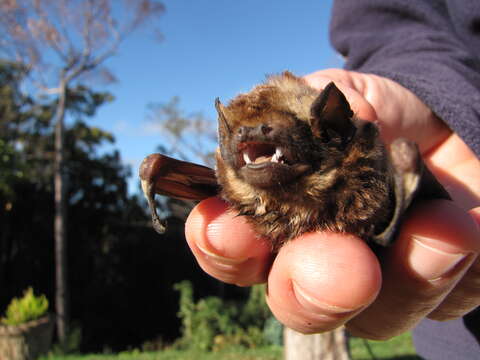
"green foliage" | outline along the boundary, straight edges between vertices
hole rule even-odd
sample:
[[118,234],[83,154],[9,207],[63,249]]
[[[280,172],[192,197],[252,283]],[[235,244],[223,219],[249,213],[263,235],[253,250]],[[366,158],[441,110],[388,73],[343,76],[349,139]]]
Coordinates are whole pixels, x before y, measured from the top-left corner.
[[[85,87],[78,86],[68,90],[67,115],[65,126],[65,176],[68,181],[69,216],[68,223],[70,270],[72,319],[78,321],[82,329],[81,350],[96,351],[105,346],[118,350],[132,344],[140,344],[158,331],[158,315],[168,318],[164,329],[176,322],[173,302],[167,312],[144,306],[133,314],[129,309],[149,297],[155,303],[167,297],[160,286],[149,286],[157,277],[151,269],[158,269],[158,260],[151,255],[165,249],[165,245],[152,245],[151,239],[158,237],[151,229],[145,209],[139,198],[128,195],[127,180],[131,170],[122,162],[119,152],[102,146],[114,142],[113,135],[92,124],[88,117],[101,105],[112,98],[109,94],[93,92]],[[0,251],[0,310],[4,311],[11,299],[32,284],[36,291],[46,294],[49,299],[53,298],[54,257],[53,228],[54,207],[53,192],[54,125],[51,120],[57,103],[50,97],[34,98],[23,92],[24,88],[21,84],[26,71],[14,65],[0,61]],[[120,302],[112,300],[119,297],[127,300]],[[137,328],[132,335],[130,328]]]
[[203,351],[210,350],[213,346],[215,336],[221,334],[232,335],[235,329],[232,320],[235,314],[235,308],[229,304],[225,304],[217,297],[209,297],[202,299],[195,303],[193,297],[193,290],[190,281],[183,281],[174,285],[174,289],[180,292],[179,309],[178,315],[182,321],[182,337],[176,344],[181,348],[190,348]]
[[207,297],[194,302],[192,284],[188,281],[183,281],[174,285],[175,289],[180,292],[179,309],[178,315],[182,322],[182,336],[176,343],[177,348],[201,351],[207,351],[211,350],[218,351],[233,345],[249,348],[254,348],[268,344],[264,334],[264,327],[266,320],[272,316],[264,300],[264,287],[260,285],[252,287],[249,297],[245,304],[224,301],[218,297]]
[[65,340],[63,343],[54,345],[50,353],[55,356],[63,356],[69,354],[76,354],[80,353],[80,347],[82,339],[82,331],[80,326],[75,325],[70,328],[68,332]]
[[141,352],[137,350],[127,351],[116,354],[95,354],[60,356],[53,355],[42,357],[38,360],[191,360],[193,359],[206,360],[274,360],[281,359],[282,347],[265,347],[253,349],[247,349],[243,347],[231,347],[221,351],[206,353],[198,353],[198,351],[190,350],[186,351],[180,350],[170,349],[159,352]]
[[2,323],[9,325],[17,325],[25,323],[29,321],[37,319],[45,315],[48,310],[48,299],[43,295],[35,296],[31,287],[24,292],[24,296],[21,298],[14,298],[8,306],[6,313],[6,317],[2,319]]
[[7,198],[12,198],[14,193],[13,189],[11,184],[22,179],[23,177],[23,165],[19,160],[19,154],[15,150],[11,144],[9,144],[0,138],[0,194],[2,194]]
[[386,341],[379,341],[367,340],[355,337],[350,338],[349,345],[352,359],[356,360],[365,359],[372,359],[372,353],[375,359],[399,359],[410,360],[421,359],[416,353],[413,344],[411,333],[408,332]]
[[256,285],[251,287],[249,297],[247,301],[243,307],[240,316],[240,322],[243,324],[248,324],[259,328],[263,328],[265,321],[272,315],[265,301],[265,287],[262,285]]
[[275,317],[271,316],[266,320],[264,325],[263,334],[265,341],[269,344],[276,345],[280,346],[283,345],[283,326]]
[[[207,353],[200,353],[192,349],[185,350],[173,349],[169,349],[157,352],[140,352],[136,350],[115,355],[99,355],[95,354],[71,356],[54,356],[44,357],[39,360],[189,360],[193,359],[210,360],[273,360],[282,358],[282,347],[278,346],[266,346],[252,349],[236,346],[229,346],[221,350]],[[413,345],[410,333],[405,333],[387,341],[368,341],[375,359],[382,360],[394,359],[413,360],[417,360],[422,359],[416,353]],[[350,345],[351,359],[356,360],[371,360],[372,356],[367,349],[365,344],[366,340],[354,337],[350,339]]]

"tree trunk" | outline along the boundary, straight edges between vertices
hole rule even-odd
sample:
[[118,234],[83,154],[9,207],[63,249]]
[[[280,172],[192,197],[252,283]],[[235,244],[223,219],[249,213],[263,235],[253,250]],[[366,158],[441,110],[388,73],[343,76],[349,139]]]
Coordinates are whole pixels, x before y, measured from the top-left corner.
[[65,82],[61,80],[59,88],[59,95],[57,107],[55,115],[55,150],[54,173],[55,209],[54,228],[55,250],[56,290],[55,294],[57,334],[61,345],[65,342],[68,326],[68,299],[67,276],[67,236],[66,232],[67,210],[66,191],[64,161],[64,122],[66,102],[66,92],[67,90]]
[[350,359],[346,334],[344,328],[339,328],[333,331],[320,334],[305,335],[285,327],[284,330],[284,360],[346,360]]

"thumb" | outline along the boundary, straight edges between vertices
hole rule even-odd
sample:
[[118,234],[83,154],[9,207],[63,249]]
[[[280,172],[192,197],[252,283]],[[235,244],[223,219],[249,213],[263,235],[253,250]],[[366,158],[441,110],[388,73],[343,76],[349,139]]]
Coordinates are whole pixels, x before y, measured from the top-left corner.
[[480,206],[475,208],[474,208],[469,211],[469,213],[472,217],[476,223],[480,231]]

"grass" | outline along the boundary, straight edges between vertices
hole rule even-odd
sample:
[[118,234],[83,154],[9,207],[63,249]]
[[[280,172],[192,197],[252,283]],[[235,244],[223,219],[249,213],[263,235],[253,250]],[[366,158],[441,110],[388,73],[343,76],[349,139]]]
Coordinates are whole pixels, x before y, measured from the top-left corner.
[[405,334],[398,336],[387,341],[374,341],[368,340],[368,341],[358,338],[351,338],[350,343],[351,355],[353,360],[389,359],[406,360],[422,359],[418,356],[417,356],[415,351],[410,333],[405,333]]
[[[40,358],[40,360],[193,360],[275,360],[282,359],[282,348],[278,346],[273,346],[254,349],[246,349],[238,347],[229,348],[222,351],[206,353],[193,352],[174,350],[168,350],[157,352],[141,352],[137,350],[113,355],[111,354],[95,354],[85,355],[51,356]],[[412,342],[411,335],[407,333],[386,341],[367,341],[357,338],[352,338],[350,342],[351,355],[353,360],[370,360],[374,359],[393,360],[411,360],[422,359],[416,355]]]
[[83,355],[52,356],[40,358],[40,360],[193,360],[276,360],[282,358],[282,348],[278,346],[272,346],[256,349],[232,348],[217,352],[201,353],[197,351],[193,351],[167,350],[159,352],[142,352],[136,351],[126,352],[114,355],[105,355],[101,354]]

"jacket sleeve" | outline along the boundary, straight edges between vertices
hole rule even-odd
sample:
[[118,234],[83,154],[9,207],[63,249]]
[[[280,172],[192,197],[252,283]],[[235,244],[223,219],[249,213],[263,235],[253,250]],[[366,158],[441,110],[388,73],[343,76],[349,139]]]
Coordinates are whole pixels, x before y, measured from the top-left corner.
[[449,125],[452,130],[458,133],[476,154],[480,158],[480,0],[467,0],[459,2],[455,0],[419,0],[415,1],[393,0],[338,0],[334,2],[330,31],[332,44],[346,59],[345,68],[352,70],[375,74],[389,78],[401,84],[416,94],[440,118]]

